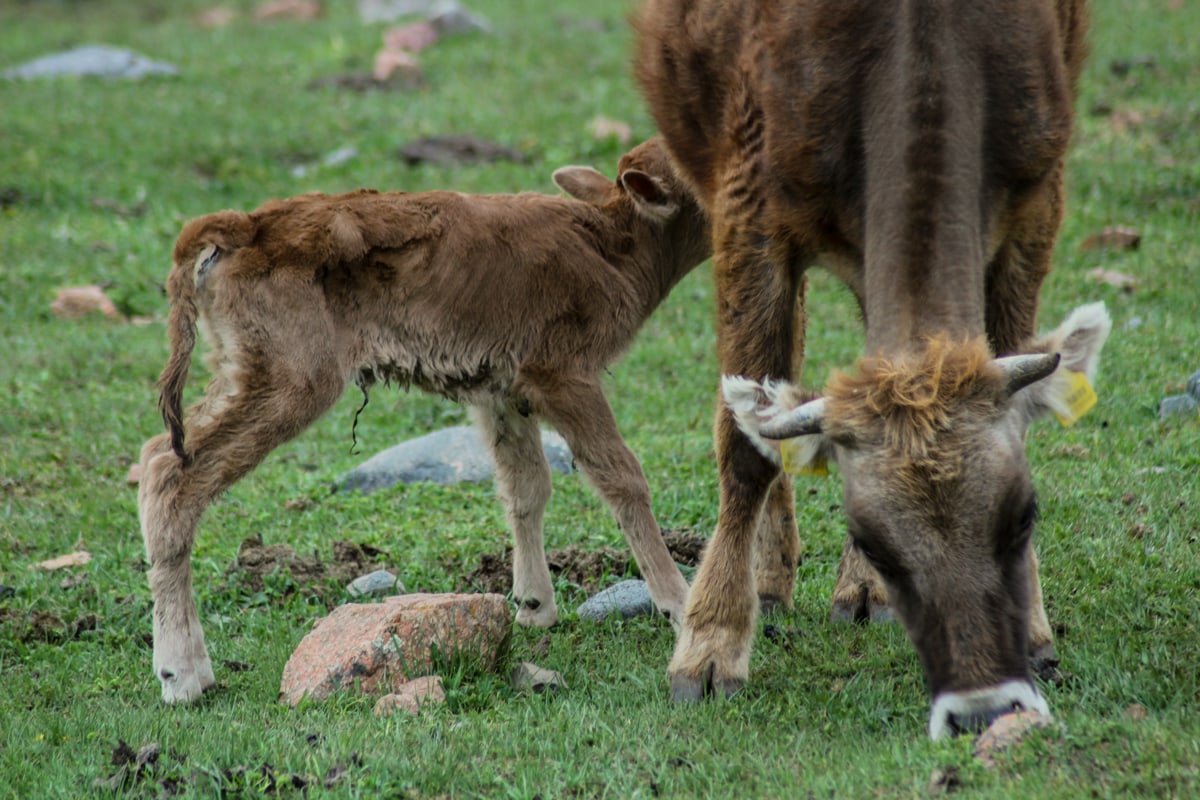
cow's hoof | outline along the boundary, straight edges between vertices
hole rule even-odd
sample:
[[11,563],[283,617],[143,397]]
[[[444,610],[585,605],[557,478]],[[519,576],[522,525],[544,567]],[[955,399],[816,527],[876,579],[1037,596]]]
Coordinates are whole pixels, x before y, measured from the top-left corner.
[[835,623],[887,623],[895,621],[895,616],[888,602],[877,602],[870,599],[865,591],[862,595],[851,601],[841,600],[835,600],[832,604],[830,616],[831,621]]
[[883,624],[897,621],[889,603],[879,603],[871,602],[869,605],[869,614],[870,622]]
[[738,693],[744,685],[744,681],[736,678],[715,679],[715,664],[710,663],[709,668],[700,677],[692,677],[681,673],[671,675],[671,698],[672,702],[694,703],[716,695],[729,698]]
[[760,594],[759,598],[760,613],[763,615],[771,614],[786,609],[786,604],[784,600],[776,595]]

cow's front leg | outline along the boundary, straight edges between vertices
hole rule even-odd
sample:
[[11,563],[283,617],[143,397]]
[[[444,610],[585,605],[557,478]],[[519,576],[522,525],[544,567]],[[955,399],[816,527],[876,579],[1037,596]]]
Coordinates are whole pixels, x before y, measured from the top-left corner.
[[889,604],[886,588],[881,577],[853,545],[852,539],[848,535],[844,546],[832,599],[831,619],[836,622],[889,622],[895,619]]
[[[762,506],[780,470],[738,430],[732,414],[719,402],[716,418],[715,441],[720,483],[720,504],[717,528],[706,550],[690,593],[685,621],[669,669],[672,699],[691,701],[712,693],[733,694],[746,682],[754,623],[759,604],[755,589],[753,555]],[[740,222],[718,226],[715,232],[719,354],[722,374],[781,379],[790,375],[796,281],[787,259],[774,251],[769,239],[751,225],[762,217],[762,208],[747,209],[737,204],[756,204],[756,194],[731,185],[732,219]]]

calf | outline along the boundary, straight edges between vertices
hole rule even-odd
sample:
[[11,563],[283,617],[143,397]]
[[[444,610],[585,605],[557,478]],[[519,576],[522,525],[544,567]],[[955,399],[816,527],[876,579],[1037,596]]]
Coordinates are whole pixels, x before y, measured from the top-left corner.
[[[1046,709],[1031,677],[1027,656],[1053,653],[1030,542],[1037,511],[1023,444],[1027,424],[1045,409],[1062,409],[1073,386],[1093,372],[1110,324],[1102,306],[1083,308],[1046,339],[1033,341],[1038,298],[1062,215],[1064,159],[1072,128],[1074,89],[1085,53],[1083,0],[794,0],[648,0],[638,17],[637,76],[682,177],[694,188],[713,225],[720,365],[727,378],[715,425],[721,496],[718,526],[696,578],[670,670],[673,698],[687,700],[738,689],[746,678],[756,600],[752,579],[756,519],[780,472],[779,439],[790,437],[798,461],[830,455],[843,475],[849,539],[834,602],[844,615],[887,617],[889,602],[917,647],[934,701],[930,735],[976,726],[1013,707]],[[792,350],[803,317],[794,310],[806,269],[819,258],[855,293],[866,321],[866,356],[854,373],[833,379],[824,398],[809,399],[782,383],[803,355]]]
[[[418,387],[468,404],[495,461],[497,486],[514,536],[514,591],[519,625],[551,626],[558,617],[544,554],[542,522],[552,483],[540,441],[539,418],[563,434],[579,466],[617,517],[660,611],[679,624],[688,587],[663,543],[641,465],[623,441],[601,387],[600,372],[627,348],[641,325],[680,279],[711,254],[707,218],[675,174],[659,140],[653,138],[622,157],[616,182],[587,167],[564,167],[553,178],[576,199],[533,194],[472,196],[449,192],[312,194],[266,204],[252,213],[220,212],[187,223],[176,244],[168,283],[171,356],[160,378],[160,407],[168,432],[150,439],[143,448],[139,508],[154,603],[154,667],[166,702],[191,702],[215,681],[192,593],[190,559],[197,522],[212,499],[254,468],[273,448],[300,433],[335,403],[352,379],[364,388],[380,380]],[[209,341],[212,378],[203,397],[184,417],[180,405],[198,323]]]

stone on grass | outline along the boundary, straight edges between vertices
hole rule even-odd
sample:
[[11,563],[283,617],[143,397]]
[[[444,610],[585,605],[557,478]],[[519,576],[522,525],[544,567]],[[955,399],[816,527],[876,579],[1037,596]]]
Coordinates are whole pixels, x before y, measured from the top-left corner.
[[354,688],[366,694],[390,691],[412,678],[433,672],[435,657],[448,658],[458,655],[475,660],[483,670],[494,669],[508,644],[513,612],[504,596],[496,594],[411,594],[386,598],[383,602],[371,604],[350,603],[337,607],[304,637],[284,668],[279,699],[293,706],[306,697],[318,701],[341,689]]
[[417,715],[422,708],[446,702],[441,675],[429,675],[415,678],[397,687],[396,691],[381,697],[374,707],[374,715],[382,716],[402,711]]
[[[340,490],[357,490],[368,493],[402,483],[426,481],[442,484],[491,480],[494,473],[494,464],[476,429],[472,426],[458,426],[435,432],[382,451],[341,477],[336,484]],[[542,431],[543,448],[553,470],[563,473],[572,472],[572,456],[562,436],[549,431]]]
[[454,35],[478,32],[491,33],[491,26],[483,17],[470,11],[455,0],[438,0],[428,12],[430,24],[442,35]]
[[1190,394],[1180,394],[1166,397],[1160,402],[1159,417],[1163,419],[1171,417],[1186,415],[1193,415],[1200,411],[1200,400]]
[[87,45],[70,50],[41,57],[4,71],[0,76],[9,79],[30,79],[65,76],[91,76],[116,79],[140,79],[149,75],[177,75],[180,69],[171,64],[154,61],[132,51],[105,45]]
[[1053,716],[1034,710],[1024,710],[1003,715],[994,720],[990,726],[980,734],[975,744],[974,755],[984,766],[992,767],[996,766],[996,754],[1010,748],[1026,738],[1034,730],[1047,727],[1053,723]]
[[623,618],[654,615],[655,609],[647,584],[642,579],[628,579],[615,584],[593,596],[579,606],[577,613],[581,619],[601,621],[616,613]]
[[346,587],[347,593],[353,597],[382,597],[403,594],[405,590],[403,585],[398,579],[396,575],[387,570],[380,569],[357,578]]
[[514,690],[518,692],[540,694],[550,691],[555,691],[568,688],[560,672],[545,669],[530,662],[522,662],[519,666],[515,667],[511,676],[511,682]]

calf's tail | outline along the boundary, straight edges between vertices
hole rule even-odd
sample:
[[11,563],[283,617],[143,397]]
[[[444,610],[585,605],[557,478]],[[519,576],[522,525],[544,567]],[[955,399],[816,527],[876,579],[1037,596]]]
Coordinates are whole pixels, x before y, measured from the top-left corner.
[[190,460],[185,449],[182,403],[182,395],[190,367],[191,355],[195,345],[197,310],[194,294],[195,288],[188,271],[177,268],[172,272],[168,285],[171,304],[168,319],[168,332],[170,344],[170,356],[158,379],[159,399],[158,406],[171,440],[172,449],[186,464]]

